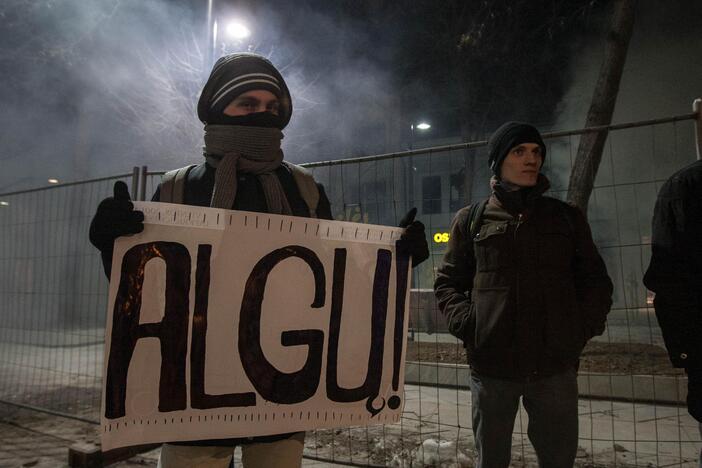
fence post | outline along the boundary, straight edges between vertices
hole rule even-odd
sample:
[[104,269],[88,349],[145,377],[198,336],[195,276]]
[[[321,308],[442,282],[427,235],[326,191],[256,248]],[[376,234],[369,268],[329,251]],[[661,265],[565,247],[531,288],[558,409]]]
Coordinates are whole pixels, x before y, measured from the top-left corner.
[[138,200],[143,201],[145,201],[146,197],[145,191],[146,191],[147,170],[147,166],[142,166],[139,178],[139,186],[140,184],[139,196]]
[[139,184],[138,186],[139,174],[139,169],[136,165],[135,167],[134,165],[132,175],[131,192],[131,196],[132,196],[134,200],[138,200],[138,190]]
[[696,141],[697,159],[702,160],[702,98],[698,98],[693,101],[693,111],[697,114],[695,127]]

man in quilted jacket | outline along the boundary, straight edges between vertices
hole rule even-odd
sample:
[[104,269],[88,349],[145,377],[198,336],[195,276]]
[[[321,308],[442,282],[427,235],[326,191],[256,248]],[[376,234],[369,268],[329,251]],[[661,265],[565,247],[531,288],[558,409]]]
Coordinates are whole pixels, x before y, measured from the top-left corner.
[[513,426],[521,397],[529,417],[528,436],[534,446],[541,468],[559,468],[573,466],[578,442],[578,394],[576,372],[581,351],[588,340],[604,331],[606,317],[611,305],[612,285],[603,262],[593,242],[588,223],[579,209],[543,194],[549,189],[549,180],[540,172],[546,155],[546,148],[537,129],[526,123],[507,122],[490,137],[488,162],[494,174],[490,182],[493,193],[480,210],[469,207],[459,210],[452,224],[449,243],[435,280],[435,291],[440,309],[446,317],[451,333],[463,341],[471,368],[472,415],[478,468],[507,468],[510,462]]

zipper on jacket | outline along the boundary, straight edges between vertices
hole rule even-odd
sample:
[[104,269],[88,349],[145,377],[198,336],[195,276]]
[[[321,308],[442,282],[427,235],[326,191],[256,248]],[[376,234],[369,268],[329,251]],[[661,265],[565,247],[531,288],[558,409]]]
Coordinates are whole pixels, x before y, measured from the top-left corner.
[[519,213],[517,218],[517,222],[514,233],[514,238],[516,242],[516,240],[517,232],[522,222],[523,218],[523,214],[521,213]]
[[[515,255],[519,262],[516,266],[515,273],[515,306],[517,311],[521,314],[519,297],[520,299],[520,274],[521,260],[520,255]],[[517,235],[519,228],[522,223],[523,219],[523,214],[519,213],[517,217],[517,221],[513,235],[514,242],[513,247],[516,252],[517,246]]]
[[[519,311],[520,278],[519,271],[520,271],[521,261],[520,255],[516,255],[516,258],[519,259],[519,264],[517,265],[515,278],[516,286],[515,284],[516,296],[516,306]],[[514,241],[513,247],[516,252],[517,246],[517,236],[518,230],[522,222],[523,218],[523,213],[518,213],[517,221],[513,235]]]

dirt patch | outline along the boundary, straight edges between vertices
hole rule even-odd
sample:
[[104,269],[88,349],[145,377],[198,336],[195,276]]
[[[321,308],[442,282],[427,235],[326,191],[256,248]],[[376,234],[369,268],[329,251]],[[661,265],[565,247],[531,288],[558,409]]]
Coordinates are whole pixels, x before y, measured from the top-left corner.
[[[589,342],[585,348],[581,357],[580,371],[585,372],[633,375],[684,375],[683,370],[672,367],[665,349],[659,346],[639,343],[613,343]],[[407,361],[467,364],[466,350],[460,345],[452,343],[426,342],[408,342],[407,351]]]

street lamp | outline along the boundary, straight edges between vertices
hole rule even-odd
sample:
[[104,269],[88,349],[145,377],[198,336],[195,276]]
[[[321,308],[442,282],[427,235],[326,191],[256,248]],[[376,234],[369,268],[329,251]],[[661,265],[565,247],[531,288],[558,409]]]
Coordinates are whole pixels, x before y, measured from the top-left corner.
[[422,132],[426,131],[431,128],[430,124],[424,121],[422,121],[416,124],[411,124],[410,129],[411,127],[411,134],[410,149],[413,149],[413,147],[415,136],[415,128],[420,131]]
[[[234,45],[238,47],[242,45],[244,40],[251,36],[251,31],[242,21],[229,21],[224,28],[225,37],[229,39]],[[216,53],[219,45],[220,45],[220,52],[223,56],[227,52],[226,47],[226,43],[223,39],[218,45],[219,39],[219,26],[217,20],[213,20],[211,33],[212,35],[211,50],[212,64],[216,59]],[[250,46],[246,48],[250,50]]]
[[206,28],[207,34],[207,40],[205,49],[203,69],[205,74],[209,69],[214,61],[214,40],[213,33],[216,27],[213,23],[213,19],[212,15],[213,11],[213,0],[208,0],[207,15],[207,24]]
[[[217,58],[218,46],[222,55],[226,54],[226,44],[218,38],[219,27],[218,22],[215,18],[215,14],[213,10],[213,0],[208,0],[207,9],[207,48],[205,70],[208,70],[213,65]],[[251,36],[251,31],[247,25],[242,21],[238,20],[234,20],[222,23],[225,35],[237,48],[241,46],[244,40]],[[249,45],[245,48],[250,51],[252,47]]]
[[59,182],[59,180],[55,178],[49,178],[47,181],[48,183],[53,184],[58,184]]
[[251,34],[249,30],[246,25],[240,22],[235,21],[229,23],[226,28],[226,32],[229,37],[238,40],[242,40],[248,38]]

